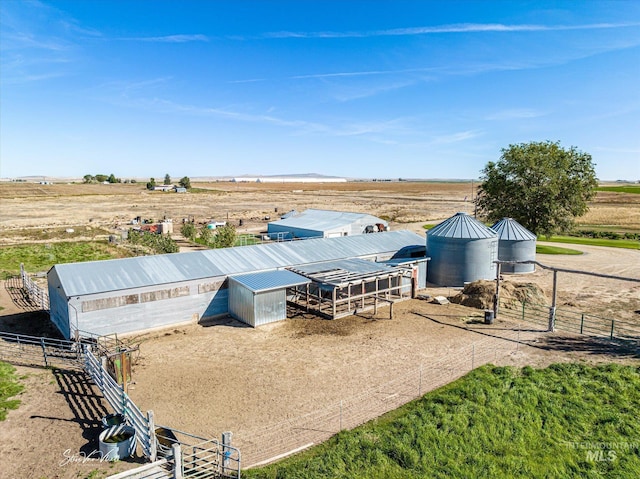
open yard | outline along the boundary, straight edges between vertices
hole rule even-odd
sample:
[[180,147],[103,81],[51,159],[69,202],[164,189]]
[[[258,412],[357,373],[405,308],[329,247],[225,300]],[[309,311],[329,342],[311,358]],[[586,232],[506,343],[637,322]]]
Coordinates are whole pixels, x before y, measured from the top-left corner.
[[[129,339],[140,344],[130,395],[143,410],[153,409],[158,423],[206,437],[219,437],[223,431],[233,431],[233,443],[242,450],[244,466],[255,464],[301,445],[316,443],[345,428],[350,428],[465,373],[483,363],[544,366],[551,363],[580,360],[591,362],[618,361],[637,364],[637,354],[585,337],[544,333],[530,326],[500,319],[492,325],[483,324],[481,311],[452,304],[441,306],[422,299],[396,304],[392,321],[384,308],[376,319],[366,315],[330,321],[300,317],[254,329],[229,318],[173,328]],[[84,232],[72,240],[87,240],[96,229],[106,236],[135,217],[208,220],[213,218],[245,223],[239,231],[257,232],[267,228],[264,218],[293,209],[318,208],[364,211],[390,219],[392,229],[409,229],[424,234],[422,224],[436,222],[460,211],[472,212],[471,183],[355,183],[319,185],[301,184],[236,184],[223,182],[193,185],[208,191],[188,194],[149,193],[139,185],[62,185],[0,184],[3,214],[0,218],[0,244],[9,245],[30,241],[47,242],[65,239],[66,227]],[[110,466],[100,463],[60,465],[66,451],[89,451],[94,445],[97,422],[107,406],[76,378],[69,384],[55,372],[20,368],[20,374],[27,375],[21,408],[9,412],[0,429],[0,477],[20,477],[27,466],[34,477],[77,478],[98,469],[104,475],[127,465]],[[632,321],[640,321],[640,288],[637,284],[560,273],[559,278],[559,305]],[[578,256],[538,255],[543,264],[640,278],[640,251],[572,245],[585,253]],[[584,224],[605,226],[609,220],[629,230],[640,231],[640,194],[617,197],[615,192],[600,192]],[[33,314],[14,296],[9,283],[3,283],[0,292],[0,330],[37,330]],[[538,282],[550,299],[552,279],[549,271],[541,270],[506,280]],[[452,295],[455,290],[437,289],[426,293]],[[45,235],[51,228],[59,231],[56,238]],[[88,403],[78,402],[82,394],[89,396]],[[615,207],[617,216],[606,216]]]

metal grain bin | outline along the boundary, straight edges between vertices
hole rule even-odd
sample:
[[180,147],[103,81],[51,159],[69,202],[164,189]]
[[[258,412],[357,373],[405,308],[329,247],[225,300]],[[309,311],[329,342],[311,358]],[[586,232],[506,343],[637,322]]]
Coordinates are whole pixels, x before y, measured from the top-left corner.
[[[499,240],[498,245],[498,259],[504,261],[534,261],[536,258],[536,235],[525,228],[512,218],[503,218],[491,227],[498,235]],[[501,272],[509,274],[518,273],[529,273],[535,270],[535,264],[501,264]]]
[[466,283],[482,279],[494,279],[496,271],[495,261],[498,253],[498,238],[495,232],[478,221],[465,213],[458,213],[427,232],[426,242],[427,256],[431,257],[428,269],[428,282],[442,286],[462,286]]

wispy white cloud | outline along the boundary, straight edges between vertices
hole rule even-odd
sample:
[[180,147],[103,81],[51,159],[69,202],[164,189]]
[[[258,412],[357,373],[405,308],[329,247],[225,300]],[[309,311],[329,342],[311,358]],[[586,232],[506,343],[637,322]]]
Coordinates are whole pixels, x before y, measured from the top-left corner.
[[288,77],[290,79],[313,79],[322,78],[345,77],[371,76],[386,75],[390,75],[406,73],[428,72],[436,70],[433,68],[411,68],[409,69],[381,70],[363,71],[340,72],[299,75]]
[[516,108],[514,109],[507,109],[498,111],[485,116],[485,120],[493,121],[497,121],[519,119],[524,119],[541,117],[547,115],[547,113],[542,111],[532,109],[522,108]]
[[200,42],[208,42],[210,38],[205,35],[201,34],[175,34],[173,35],[158,36],[148,37],[125,37],[119,38],[119,40],[132,41],[148,42],[167,43],[177,43]]
[[448,144],[457,143],[469,140],[480,136],[484,133],[480,130],[467,130],[465,131],[450,133],[436,136],[430,140],[430,144]]
[[309,32],[297,32],[287,31],[264,33],[263,38],[359,38],[389,36],[410,36],[449,33],[473,33],[496,32],[527,32],[608,29],[635,27],[640,26],[636,21],[629,23],[601,23],[577,25],[548,25],[526,24],[519,25],[497,24],[459,24],[392,29],[368,31],[353,31],[341,32],[331,31]]

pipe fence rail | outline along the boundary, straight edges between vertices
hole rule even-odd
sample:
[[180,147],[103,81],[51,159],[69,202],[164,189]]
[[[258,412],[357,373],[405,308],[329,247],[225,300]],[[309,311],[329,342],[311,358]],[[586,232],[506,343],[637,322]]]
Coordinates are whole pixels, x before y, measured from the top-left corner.
[[51,338],[37,337],[4,332],[0,332],[0,359],[12,363],[26,366],[47,367],[58,367],[64,369],[82,369],[82,349],[77,342]]
[[104,397],[116,413],[122,414],[126,419],[129,425],[134,428],[136,432],[135,436],[143,452],[144,456],[152,461],[156,461],[156,441],[153,420],[153,413],[150,411],[147,415],[143,414],[120,385],[113,379],[105,367],[105,360],[98,359],[93,353],[91,346],[85,346],[85,370],[102,393]]
[[49,298],[48,291],[36,284],[26,272],[22,263],[20,265],[20,272],[23,288],[32,304],[45,311],[49,311]]
[[[613,318],[606,318],[562,308],[555,308],[554,317],[554,326],[555,330],[581,335],[585,335],[613,340],[637,341],[640,346],[640,324]],[[543,326],[548,325],[552,307],[527,302],[513,301],[505,302],[501,301],[499,314],[508,318]]]

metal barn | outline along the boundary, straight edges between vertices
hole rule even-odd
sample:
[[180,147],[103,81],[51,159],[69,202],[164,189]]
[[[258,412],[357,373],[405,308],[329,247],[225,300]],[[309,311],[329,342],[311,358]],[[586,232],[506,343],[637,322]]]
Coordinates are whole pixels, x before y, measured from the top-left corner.
[[424,238],[407,230],[371,235],[364,235],[237,247],[231,248],[100,261],[55,265],[48,273],[51,319],[66,338],[72,337],[76,331],[95,334],[128,333],[164,327],[229,314],[228,278],[237,274],[271,271],[293,266],[350,258],[359,258],[374,261],[390,260],[398,251],[419,247]]
[[328,238],[357,235],[388,230],[388,223],[384,220],[368,214],[312,209],[308,209],[298,214],[268,223],[268,235],[273,239],[279,238],[286,239],[320,237]]
[[[515,220],[511,218],[503,218],[491,227],[498,235],[498,259],[502,261],[535,261],[536,257],[536,235],[521,225]],[[501,265],[500,271],[507,274],[528,273],[535,271],[535,264],[510,264],[506,263]]]
[[310,280],[287,270],[278,270],[269,272],[253,273],[229,277],[229,313],[235,318],[254,327],[286,319],[287,315],[287,289],[310,284]]
[[426,242],[427,255],[431,257],[428,272],[428,282],[442,286],[462,286],[467,282],[471,282],[482,279],[494,279],[496,270],[495,262],[498,252],[498,240],[497,233],[465,213],[458,213],[428,231]]

